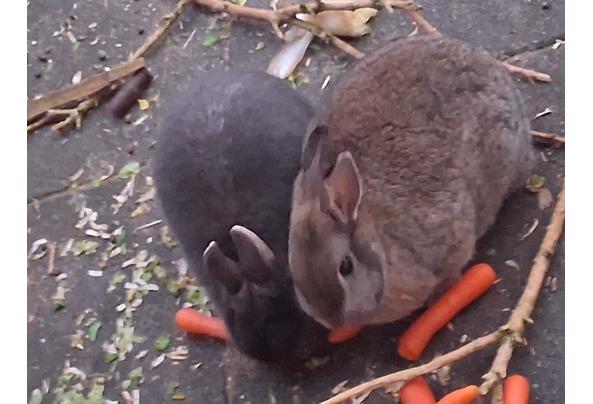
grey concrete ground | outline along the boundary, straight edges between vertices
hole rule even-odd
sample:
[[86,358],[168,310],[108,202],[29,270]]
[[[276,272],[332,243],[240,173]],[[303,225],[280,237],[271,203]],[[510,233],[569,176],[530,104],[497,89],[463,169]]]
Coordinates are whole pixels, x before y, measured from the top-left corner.
[[[192,403],[312,403],[328,397],[333,386],[348,379],[348,386],[409,366],[395,355],[395,340],[410,321],[367,329],[354,340],[337,347],[328,347],[311,361],[288,368],[259,364],[208,339],[189,339],[175,328],[171,319],[180,304],[192,298],[183,290],[179,299],[157,277],[156,258],[143,269],[150,256],[156,255],[172,289],[178,276],[175,263],[182,253],[161,240],[162,223],[135,231],[140,226],[162,219],[158,204],[150,199],[150,164],[161,106],[183,89],[187,82],[213,67],[264,69],[279,45],[266,23],[235,21],[189,7],[161,48],[146,60],[156,78],[145,97],[151,102],[148,111],[133,110],[130,124],[113,119],[101,108],[88,115],[81,128],[62,136],[43,129],[28,138],[28,248],[41,238],[59,243],[55,266],[62,276],[47,275],[48,256],[36,252],[28,261],[28,397],[33,389],[49,390],[43,402],[103,402],[100,398],[75,401],[77,391],[94,396],[126,402],[120,392],[139,390],[141,403],[169,403],[174,395]],[[68,84],[79,69],[84,77],[125,59],[142,41],[175,2],[167,0],[32,0],[28,7],[28,97]],[[532,117],[549,107],[553,112],[532,122],[535,129],[564,134],[564,46],[554,47],[555,39],[564,39],[564,1],[547,0],[438,1],[423,0],[424,15],[444,33],[487,49],[499,57],[513,57],[511,62],[550,73],[553,83],[531,85],[517,78]],[[490,262],[502,278],[488,294],[453,321],[452,327],[439,333],[421,359],[426,360],[460,345],[463,334],[473,339],[492,330],[504,322],[519,295],[553,207],[539,208],[537,195],[524,191],[508,199],[493,230],[480,242],[476,261]],[[533,403],[559,403],[564,402],[564,241],[560,243],[549,274],[556,279],[543,290],[526,337],[530,346],[516,350],[509,370],[527,375],[533,387]],[[320,85],[329,74],[331,86],[355,61],[321,43],[317,49],[309,49],[310,64],[298,70],[310,79],[297,89],[317,104],[323,93]],[[451,382],[443,387],[432,377],[429,382],[438,395],[460,386],[479,383],[493,356],[493,349],[485,350],[451,367]],[[413,28],[402,14],[381,12],[373,23],[373,34],[354,43],[359,48],[369,52],[394,37],[407,35]],[[545,177],[545,186],[555,196],[564,177],[564,150],[540,147],[537,173]],[[108,225],[107,234],[121,227],[128,238],[113,236],[111,241],[93,237],[92,224],[76,227],[82,205],[98,214],[93,223]],[[121,168],[132,162],[138,162],[134,193],[115,215],[112,205],[130,179],[117,176]],[[165,333],[173,337],[165,353],[184,345],[189,351],[185,360],[166,357],[154,370],[150,363],[162,354],[153,347],[156,339]],[[154,272],[151,282],[160,286],[160,290],[132,296],[125,286],[135,272]],[[230,29],[230,37],[213,46],[202,45],[205,36]],[[379,391],[367,398],[366,403],[393,403],[393,398]],[[123,269],[122,264],[144,249],[149,256]],[[114,348],[121,358],[132,343],[133,347],[121,361],[103,352]],[[106,252],[118,246],[126,250],[105,261]],[[68,23],[75,43],[59,30]],[[535,220],[540,222],[531,235],[520,241]],[[268,7],[267,1],[248,0],[248,5]],[[121,275],[127,279],[108,290],[110,283]],[[127,302],[134,310],[115,311],[117,306]],[[92,245],[79,243],[84,240],[97,242],[95,253]],[[142,337],[130,342],[126,332]],[[149,199],[145,204],[135,202],[143,195]],[[67,252],[70,239],[74,248]],[[172,394],[172,383],[179,385]],[[101,181],[113,169],[114,174]]]

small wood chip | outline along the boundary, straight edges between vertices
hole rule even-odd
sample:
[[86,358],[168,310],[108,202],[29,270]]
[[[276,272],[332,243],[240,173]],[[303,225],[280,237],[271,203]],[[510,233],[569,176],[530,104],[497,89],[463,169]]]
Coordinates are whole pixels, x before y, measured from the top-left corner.
[[541,117],[552,113],[552,109],[551,111],[550,107],[546,107],[544,110],[536,114],[533,120],[535,120]]
[[48,258],[47,273],[50,275],[59,275],[60,271],[55,269],[55,259],[57,247],[57,243],[55,242],[50,242],[47,247],[48,254]]

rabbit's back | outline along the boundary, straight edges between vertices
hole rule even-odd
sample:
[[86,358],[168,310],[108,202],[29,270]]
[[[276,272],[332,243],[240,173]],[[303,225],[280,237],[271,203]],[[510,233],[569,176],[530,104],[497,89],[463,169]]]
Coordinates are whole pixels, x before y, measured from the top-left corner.
[[189,91],[171,104],[164,113],[154,165],[154,171],[162,206],[168,221],[190,259],[198,263],[209,241],[218,240],[223,251],[231,257],[236,256],[228,231],[235,223],[250,228],[266,242],[282,261],[287,248],[288,225],[292,182],[298,171],[302,136],[313,112],[309,104],[297,93],[285,83],[264,73],[254,72],[221,72],[208,74],[206,79],[195,83]]
[[529,127],[520,95],[512,79],[503,66],[488,54],[452,39],[430,36],[421,36],[391,43],[361,62],[334,90],[326,112],[326,119],[329,129],[328,150],[334,155],[344,150],[351,150],[361,172],[364,194],[361,211],[372,216],[387,244],[396,243],[407,250],[424,267],[448,270],[467,261],[467,251],[492,223],[507,193],[526,176],[531,154]]

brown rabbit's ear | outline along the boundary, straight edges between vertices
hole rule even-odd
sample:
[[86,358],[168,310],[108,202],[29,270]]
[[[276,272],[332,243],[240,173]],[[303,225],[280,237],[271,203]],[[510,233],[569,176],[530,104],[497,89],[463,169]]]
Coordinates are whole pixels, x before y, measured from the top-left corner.
[[242,278],[237,264],[232,260],[225,256],[218,246],[216,242],[212,241],[205,250],[203,254],[203,261],[207,272],[217,281],[223,285],[229,294],[236,294],[240,289],[242,285]]
[[320,194],[323,187],[323,179],[324,175],[322,167],[323,149],[324,140],[328,130],[327,126],[317,125],[317,121],[313,121],[308,129],[303,146],[301,158],[301,168],[303,172],[302,179],[302,185],[305,195],[312,198]]
[[330,214],[344,225],[356,221],[362,196],[362,181],[356,164],[353,157],[348,150],[339,154],[334,167],[331,173],[325,181],[325,192],[321,199],[321,205],[323,210]]
[[258,237],[255,233],[244,227],[236,225],[230,229],[230,234],[238,254],[240,270],[246,278],[255,283],[259,284],[263,284],[271,279],[271,273],[274,260],[274,255],[272,251],[262,239]]

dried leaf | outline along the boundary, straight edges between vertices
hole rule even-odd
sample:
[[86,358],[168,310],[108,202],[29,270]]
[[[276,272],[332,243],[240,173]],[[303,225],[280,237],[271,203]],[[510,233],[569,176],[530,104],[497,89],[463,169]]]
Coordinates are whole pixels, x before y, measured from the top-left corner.
[[297,14],[295,18],[308,22],[320,27],[324,31],[330,34],[339,36],[356,37],[364,36],[370,32],[370,26],[366,24],[369,20],[377,14],[377,10],[373,8],[360,8],[353,11],[347,10],[337,10],[323,11],[313,15],[309,14]]
[[260,41],[256,45],[255,50],[260,50],[264,48],[265,47],[265,43]]
[[153,369],[157,367],[163,362],[165,358],[165,354],[161,354],[153,360],[151,362],[151,368]]
[[72,78],[72,84],[75,85],[80,83],[82,79],[82,73],[81,71],[77,71]]
[[520,268],[517,262],[513,260],[506,260],[505,263],[508,266],[517,270],[520,270]]
[[302,59],[306,51],[314,36],[311,32],[295,26],[290,29],[286,34],[286,42],[272,59],[266,71],[267,73],[282,79],[286,78],[291,74]]
[[346,390],[346,388],[345,387],[348,382],[348,380],[344,380],[338,384],[333,388],[332,387],[331,393],[332,395],[336,395]]
[[144,111],[149,109],[150,108],[150,104],[148,100],[144,99],[139,99],[137,100],[139,105],[140,110]]
[[537,218],[533,220],[531,225],[527,232],[520,238],[520,242],[521,241],[525,239],[531,235],[535,230],[537,227],[539,223],[539,221]]
[[48,242],[48,240],[44,238],[37,240],[33,242],[28,254],[28,258],[30,258],[34,260],[36,260],[42,257],[46,254],[46,250],[41,248],[45,246]]

